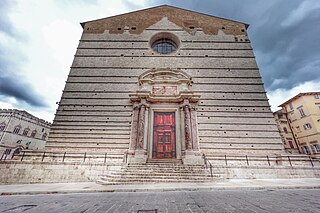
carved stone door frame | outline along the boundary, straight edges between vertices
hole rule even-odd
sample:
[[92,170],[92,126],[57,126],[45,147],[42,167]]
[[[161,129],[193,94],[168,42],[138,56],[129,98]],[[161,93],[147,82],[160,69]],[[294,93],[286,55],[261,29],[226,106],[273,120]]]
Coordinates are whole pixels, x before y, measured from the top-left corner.
[[180,70],[160,69],[154,69],[146,72],[139,77],[139,84],[140,86],[138,90],[129,94],[130,99],[133,104],[133,114],[130,147],[128,151],[132,154],[132,158],[130,158],[130,163],[141,163],[146,162],[148,158],[152,158],[153,134],[153,116],[155,111],[160,111],[175,112],[176,124],[176,159],[182,159],[185,164],[203,163],[199,150],[197,124],[196,107],[200,97],[191,90],[192,78],[184,72]]

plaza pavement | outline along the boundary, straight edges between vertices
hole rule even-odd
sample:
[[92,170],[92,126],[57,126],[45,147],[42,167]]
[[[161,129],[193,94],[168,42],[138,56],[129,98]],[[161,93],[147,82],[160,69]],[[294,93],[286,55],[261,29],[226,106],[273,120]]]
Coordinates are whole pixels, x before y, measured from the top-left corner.
[[320,189],[320,178],[300,178],[298,179],[231,179],[218,182],[194,183],[147,183],[131,185],[103,185],[93,182],[67,183],[53,183],[31,184],[0,185],[0,195],[46,194],[55,194],[78,193],[114,192],[152,192],[175,191],[189,191],[212,190],[252,190],[275,189]]

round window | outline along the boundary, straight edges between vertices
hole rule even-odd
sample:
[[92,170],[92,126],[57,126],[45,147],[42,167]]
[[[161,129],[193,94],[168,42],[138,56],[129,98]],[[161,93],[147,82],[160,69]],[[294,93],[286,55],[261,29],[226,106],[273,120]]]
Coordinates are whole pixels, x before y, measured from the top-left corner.
[[164,33],[159,33],[152,37],[150,41],[151,47],[153,50],[154,51],[161,54],[168,54],[174,52],[178,49],[179,39],[174,35],[170,33],[168,33],[162,32]]
[[167,54],[176,51],[177,47],[175,43],[169,39],[163,38],[158,40],[153,43],[152,48],[154,51],[163,54]]

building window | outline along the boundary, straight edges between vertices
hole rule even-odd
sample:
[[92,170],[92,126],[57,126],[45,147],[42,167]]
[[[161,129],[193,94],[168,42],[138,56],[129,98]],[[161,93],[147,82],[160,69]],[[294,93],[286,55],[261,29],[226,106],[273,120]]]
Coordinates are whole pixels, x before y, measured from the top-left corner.
[[313,153],[320,153],[320,146],[317,144],[312,144],[311,147],[313,151]]
[[311,129],[312,127],[310,123],[305,124],[303,125],[305,130]]
[[283,129],[286,135],[287,133],[288,135],[288,131],[286,127],[283,127]]
[[304,112],[303,108],[300,108],[298,109],[301,115],[301,117],[305,117],[306,116]]
[[45,132],[42,136],[42,140],[46,140],[47,134]]
[[34,132],[33,130],[30,136],[31,137],[33,137],[34,138],[37,132],[35,129]]
[[302,146],[302,150],[304,154],[310,154],[309,148],[306,146]]
[[21,127],[22,126],[16,126],[13,131],[13,134],[19,134]]
[[27,136],[30,129],[29,128],[25,128],[27,129],[24,129],[23,134],[25,136]]
[[317,94],[315,95],[314,96],[315,99],[319,99],[319,95]]
[[294,149],[294,146],[292,141],[288,141],[289,144],[291,149]]
[[291,103],[289,103],[289,106],[290,110],[293,110],[293,104]]
[[150,40],[150,45],[153,50],[154,51],[161,54],[168,54],[176,51],[177,50],[180,43],[180,42],[179,38],[175,35],[171,33],[166,32],[162,32],[154,35]]
[[172,41],[168,39],[164,38],[156,41],[152,44],[152,49],[156,52],[163,54],[167,54],[176,51],[177,47],[175,43]]
[[6,126],[5,123],[1,123],[0,126],[0,132],[4,131]]

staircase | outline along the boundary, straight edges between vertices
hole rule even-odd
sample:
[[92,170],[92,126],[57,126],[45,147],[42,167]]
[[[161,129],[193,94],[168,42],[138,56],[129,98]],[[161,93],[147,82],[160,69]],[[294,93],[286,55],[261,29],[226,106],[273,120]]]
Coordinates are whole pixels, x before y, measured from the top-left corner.
[[217,179],[221,176],[219,174],[215,174],[211,178],[209,170],[205,169],[205,165],[186,165],[182,164],[181,160],[172,159],[166,160],[161,160],[149,159],[146,164],[131,164],[123,166],[121,170],[115,171],[110,171],[109,174],[102,176],[98,182],[98,183],[106,185],[132,184],[155,183],[171,183],[188,182],[195,183],[208,182]]

